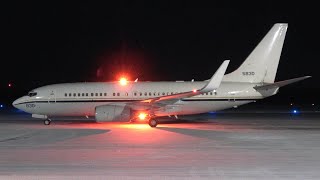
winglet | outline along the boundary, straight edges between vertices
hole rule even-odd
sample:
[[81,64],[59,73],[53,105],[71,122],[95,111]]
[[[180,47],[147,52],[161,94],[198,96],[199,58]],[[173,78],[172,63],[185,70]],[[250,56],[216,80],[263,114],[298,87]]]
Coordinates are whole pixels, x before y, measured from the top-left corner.
[[202,93],[209,92],[217,89],[220,85],[226,70],[230,61],[231,60],[225,60],[220,66],[218,69],[212,77],[208,82],[203,88],[199,90]]

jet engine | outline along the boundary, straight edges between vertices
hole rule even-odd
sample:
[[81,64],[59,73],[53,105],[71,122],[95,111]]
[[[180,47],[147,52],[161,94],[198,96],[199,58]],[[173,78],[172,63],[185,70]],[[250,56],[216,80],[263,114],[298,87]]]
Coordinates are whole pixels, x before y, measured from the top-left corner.
[[96,107],[95,112],[95,116],[96,122],[102,122],[119,121],[126,121],[126,122],[130,120],[130,113],[131,115],[130,108],[129,108],[125,106],[113,105],[102,105],[104,106],[100,106]]

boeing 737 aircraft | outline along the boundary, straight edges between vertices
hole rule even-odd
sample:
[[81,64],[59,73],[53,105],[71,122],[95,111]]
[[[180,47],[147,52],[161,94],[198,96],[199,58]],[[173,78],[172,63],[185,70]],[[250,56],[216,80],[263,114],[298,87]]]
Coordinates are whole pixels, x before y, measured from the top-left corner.
[[152,127],[156,127],[158,123],[156,117],[165,116],[171,116],[195,114],[221,110],[250,103],[276,94],[280,87],[311,77],[307,76],[276,82],[274,82],[284,41],[288,25],[279,23],[274,25],[266,35],[237,70],[225,75],[229,60],[224,61],[211,78],[210,80],[200,81],[180,82],[133,82],[129,81],[111,82],[70,83],[49,85],[38,88],[31,91],[26,95],[14,101],[13,106],[19,109],[32,114],[32,117],[44,119],[44,124],[49,125],[51,121],[49,117],[62,116],[95,116],[96,122],[122,121],[130,121],[138,119],[145,120]]

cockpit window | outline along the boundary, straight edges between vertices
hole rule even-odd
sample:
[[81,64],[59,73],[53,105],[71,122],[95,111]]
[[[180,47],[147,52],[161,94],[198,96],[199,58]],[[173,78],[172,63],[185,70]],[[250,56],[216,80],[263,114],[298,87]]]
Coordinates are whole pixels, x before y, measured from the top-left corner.
[[28,95],[30,97],[36,96],[38,94],[35,92],[29,92]]

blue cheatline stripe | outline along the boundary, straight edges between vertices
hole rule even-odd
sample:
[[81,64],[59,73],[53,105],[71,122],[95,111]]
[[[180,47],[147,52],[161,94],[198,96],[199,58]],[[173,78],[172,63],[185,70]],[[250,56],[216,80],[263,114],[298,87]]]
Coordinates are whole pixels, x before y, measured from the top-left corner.
[[[131,102],[140,101],[142,100],[130,99],[116,100],[112,100],[108,99],[110,100],[62,100],[50,101],[50,103],[77,103],[94,102]],[[225,99],[220,99],[216,98],[218,99],[182,99],[182,101],[254,101],[258,99],[229,99],[223,98]],[[48,103],[48,101],[30,101],[28,102],[24,102],[16,104],[15,105],[30,103]]]
[[[80,103],[87,102],[126,102],[141,101],[139,100],[58,100],[54,101],[50,101],[50,103],[75,103],[82,102]],[[28,102],[24,102],[16,104],[15,105],[30,103],[49,103],[49,101],[30,101]]]

